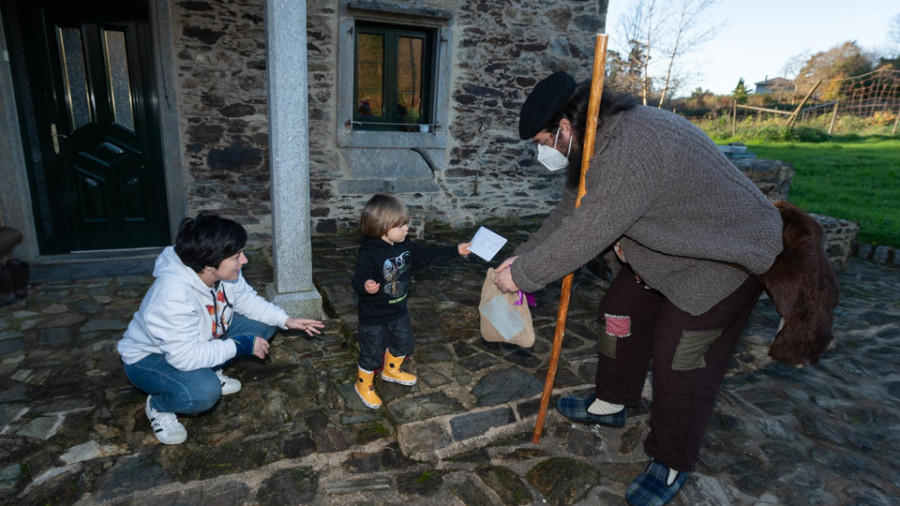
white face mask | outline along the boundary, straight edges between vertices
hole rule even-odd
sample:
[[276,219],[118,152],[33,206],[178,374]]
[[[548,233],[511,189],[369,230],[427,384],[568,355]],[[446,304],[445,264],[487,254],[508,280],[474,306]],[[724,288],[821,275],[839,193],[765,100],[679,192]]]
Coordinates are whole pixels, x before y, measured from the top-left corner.
[[556,148],[560,131],[558,128],[553,148],[542,144],[538,145],[537,152],[537,160],[550,171],[557,171],[565,168],[569,165],[568,157],[571,151],[572,137],[570,136],[568,149],[566,156],[559,152]]

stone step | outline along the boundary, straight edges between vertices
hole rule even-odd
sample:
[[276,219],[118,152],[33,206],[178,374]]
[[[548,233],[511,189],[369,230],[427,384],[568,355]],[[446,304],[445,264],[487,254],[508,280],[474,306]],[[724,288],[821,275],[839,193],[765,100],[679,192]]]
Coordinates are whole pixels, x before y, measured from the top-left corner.
[[[398,443],[403,454],[412,459],[422,461],[436,461],[477,448],[488,446],[494,441],[520,433],[534,430],[542,395],[538,394],[521,400],[467,410],[434,417],[424,420],[400,424],[397,428]],[[554,391],[548,407],[548,416],[556,417],[554,405],[559,396],[591,389],[593,385],[582,385]]]

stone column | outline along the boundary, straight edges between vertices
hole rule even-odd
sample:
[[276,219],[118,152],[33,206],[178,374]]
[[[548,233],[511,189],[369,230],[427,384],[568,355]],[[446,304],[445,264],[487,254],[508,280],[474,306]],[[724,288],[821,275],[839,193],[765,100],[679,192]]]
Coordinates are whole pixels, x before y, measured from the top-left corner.
[[0,174],[3,174],[0,186],[0,226],[13,227],[24,235],[22,243],[14,247],[12,256],[29,261],[34,260],[39,254],[37,237],[35,233],[36,227],[34,220],[25,159],[25,153],[19,128],[19,113],[15,99],[12,75],[13,69],[5,56],[8,52],[3,19],[0,15],[0,48],[3,56],[0,60],[0,112],[0,148]]
[[322,317],[322,300],[312,281],[311,243],[310,236],[308,82],[306,16],[306,0],[265,0],[270,164],[273,236],[274,282],[265,288],[269,300],[281,306],[292,316],[318,319]]

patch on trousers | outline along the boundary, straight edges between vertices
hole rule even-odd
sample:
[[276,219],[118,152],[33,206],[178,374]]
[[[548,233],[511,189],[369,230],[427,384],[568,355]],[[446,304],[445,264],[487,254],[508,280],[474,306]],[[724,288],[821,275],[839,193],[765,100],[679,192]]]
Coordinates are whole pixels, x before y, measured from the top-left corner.
[[674,354],[672,362],[672,370],[681,371],[686,371],[696,369],[705,368],[706,364],[704,356],[708,349],[721,335],[725,329],[711,329],[709,330],[683,330]]
[[598,350],[601,354],[610,358],[614,359],[616,355],[616,345],[618,339],[630,336],[631,332],[631,324],[629,316],[623,316],[604,314],[605,326],[605,332],[600,337],[598,341]]
[[621,338],[630,336],[631,321],[629,316],[622,316],[606,314],[604,316],[606,324],[606,333],[612,336]]

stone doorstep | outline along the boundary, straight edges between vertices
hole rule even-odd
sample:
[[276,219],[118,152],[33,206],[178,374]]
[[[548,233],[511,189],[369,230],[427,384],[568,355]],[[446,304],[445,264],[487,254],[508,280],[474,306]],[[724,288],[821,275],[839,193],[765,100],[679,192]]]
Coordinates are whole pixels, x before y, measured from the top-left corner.
[[[517,401],[478,408],[463,412],[439,416],[424,420],[398,425],[397,430],[398,442],[402,453],[410,459],[429,462],[433,462],[477,448],[484,447],[497,440],[527,431],[533,432],[539,410],[542,394]],[[544,424],[547,428],[547,419],[556,415],[555,402],[559,396],[594,388],[593,383],[553,390]]]

